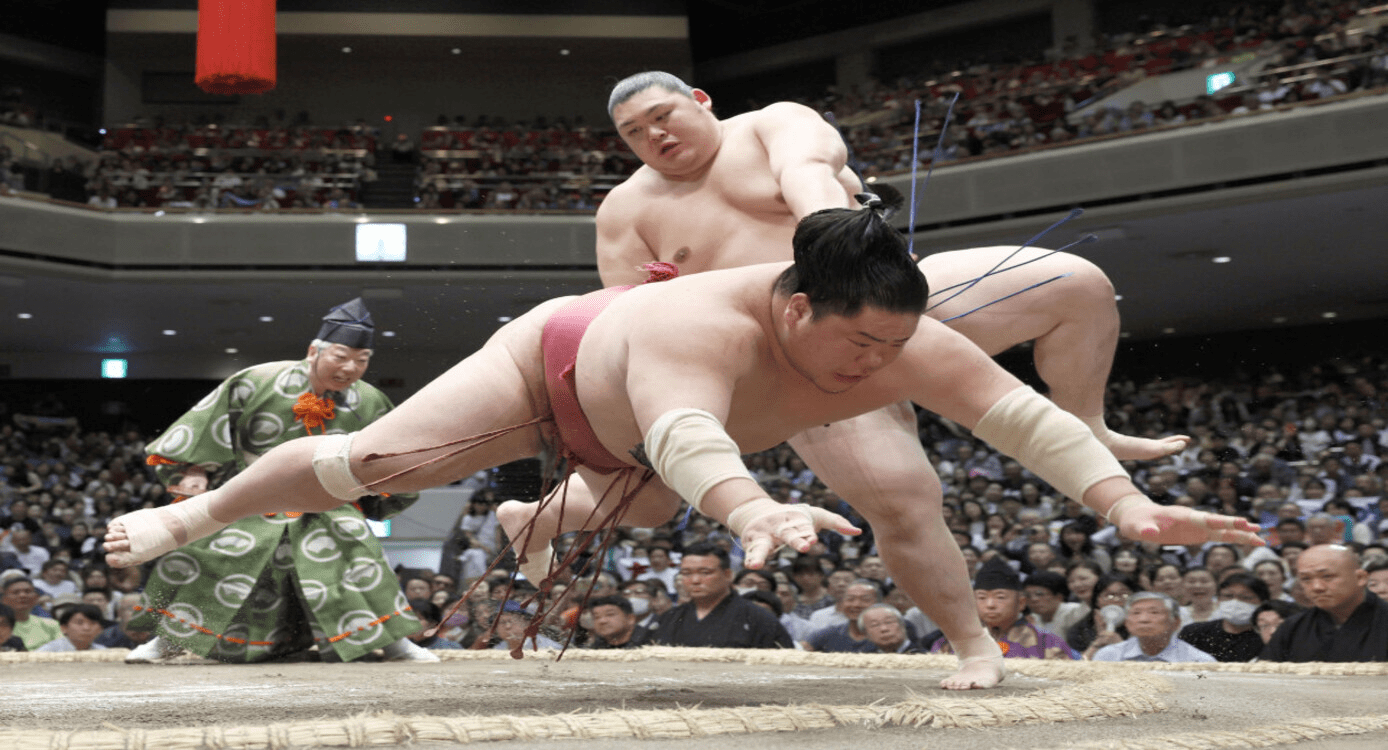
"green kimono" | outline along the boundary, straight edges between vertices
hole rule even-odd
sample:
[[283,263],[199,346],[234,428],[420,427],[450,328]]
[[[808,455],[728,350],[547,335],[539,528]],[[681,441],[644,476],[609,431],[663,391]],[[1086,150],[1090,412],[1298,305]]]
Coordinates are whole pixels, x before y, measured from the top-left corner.
[[[365,517],[379,520],[400,512],[416,499],[417,495],[369,496],[326,512],[250,517],[157,559],[145,588],[148,609],[138,614],[131,626],[157,630],[159,636],[194,653],[227,662],[252,662],[305,650],[314,644],[348,662],[421,629]],[[194,463],[208,471],[209,487],[216,488],[275,446],[307,434],[292,410],[300,395],[310,391],[307,361],[266,363],[248,368],[227,379],[147,447],[148,453],[175,462],[157,467],[161,481],[171,485]],[[360,380],[344,392],[327,393],[336,404],[334,417],[312,432],[345,433],[358,431],[393,408],[386,395]]]

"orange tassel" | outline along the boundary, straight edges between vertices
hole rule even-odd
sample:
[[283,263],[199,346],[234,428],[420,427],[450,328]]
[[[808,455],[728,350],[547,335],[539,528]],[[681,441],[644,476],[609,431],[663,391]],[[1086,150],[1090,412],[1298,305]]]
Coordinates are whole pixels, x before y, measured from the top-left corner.
[[300,396],[292,410],[295,415],[295,421],[303,421],[307,434],[312,434],[312,428],[318,427],[321,433],[325,433],[325,420],[332,420],[335,416],[335,403],[327,397],[318,397],[309,391]]
[[167,465],[175,465],[180,462],[154,454],[150,454],[146,460],[146,464],[150,466]]

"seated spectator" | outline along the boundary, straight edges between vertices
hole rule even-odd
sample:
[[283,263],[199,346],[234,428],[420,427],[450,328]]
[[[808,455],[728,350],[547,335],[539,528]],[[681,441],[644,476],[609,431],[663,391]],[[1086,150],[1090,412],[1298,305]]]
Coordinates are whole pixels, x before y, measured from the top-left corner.
[[69,566],[65,560],[53,558],[46,561],[42,564],[39,578],[33,580],[33,584],[40,595],[40,601],[53,600],[60,596],[79,593],[77,583],[68,577]]
[[136,594],[124,596],[115,606],[115,622],[107,626],[96,639],[95,644],[109,648],[121,648],[132,649],[149,641],[154,636],[151,631],[129,629],[129,622],[135,615],[138,607],[143,606],[143,595]]
[[63,636],[58,622],[50,618],[41,616],[32,612],[38,602],[38,593],[30,579],[23,577],[13,577],[6,580],[0,593],[0,602],[10,607],[14,614],[15,623],[13,629],[14,634],[22,639],[27,650],[32,651]]
[[644,644],[647,635],[645,630],[637,627],[637,619],[630,601],[621,595],[611,595],[590,599],[587,606],[592,618],[591,631],[594,637],[586,647],[594,649],[627,649],[636,648]]
[[866,634],[868,644],[862,649],[863,653],[913,654],[925,652],[910,636],[905,618],[896,607],[885,603],[879,603],[870,606],[859,615],[858,628]]
[[1306,662],[1310,661],[1343,662],[1388,661],[1388,602],[1367,589],[1368,573],[1362,569],[1353,551],[1341,545],[1318,545],[1303,552],[1296,561],[1297,577],[1313,606],[1310,610],[1294,615],[1281,625],[1265,647],[1260,658],[1265,661]]
[[849,586],[860,580],[853,571],[846,568],[838,568],[827,576],[827,594],[831,601],[831,605],[813,611],[808,618],[812,633],[832,626],[845,624],[849,618],[841,611],[842,599]]
[[658,619],[652,632],[651,642],[660,645],[744,648],[790,648],[794,645],[785,629],[770,612],[732,593],[732,573],[727,552],[711,544],[700,542],[686,547],[680,561],[679,576],[690,600],[672,608]]
[[413,643],[421,648],[432,650],[462,650],[462,645],[441,636],[435,629],[441,625],[442,617],[442,610],[431,601],[416,599],[409,602],[414,613],[421,623],[421,629],[408,636]]
[[1388,600],[1388,560],[1379,558],[1371,560],[1363,566],[1367,576],[1366,587],[1381,599]]
[[1274,599],[1264,603],[1255,610],[1253,618],[1254,627],[1264,645],[1270,640],[1278,628],[1286,619],[1299,612],[1303,611],[1303,607],[1294,603]]
[[877,582],[867,579],[858,579],[848,586],[835,609],[844,618],[843,622],[814,630],[802,645],[808,650],[831,652],[860,652],[871,645],[859,624],[860,615],[870,606],[881,602],[882,590]]
[[[980,619],[991,637],[999,643],[1005,658],[1019,658],[1073,660],[1078,658],[1078,654],[1068,646],[1062,638],[1048,631],[1039,629],[1022,616],[1026,605],[1021,578],[1017,572],[999,558],[995,557],[981,565],[975,579],[974,587],[976,603]],[[930,649],[936,653],[953,653],[948,641],[941,637]]]
[[648,630],[660,615],[669,610],[674,604],[664,586],[659,580],[648,579],[639,581],[629,581],[621,586],[621,594],[628,599],[637,618],[637,627]]
[[652,546],[648,551],[647,555],[649,567],[645,572],[637,576],[637,580],[648,580],[653,579],[659,581],[664,587],[667,592],[675,589],[676,580],[679,573],[678,569],[672,567],[670,552],[662,547]]
[[1286,585],[1289,576],[1286,564],[1281,558],[1259,561],[1253,568],[1253,574],[1268,587],[1270,600],[1291,601],[1291,597],[1287,594]]
[[1187,604],[1180,609],[1180,614],[1183,624],[1189,624],[1206,621],[1213,618],[1217,603],[1215,599],[1217,592],[1217,582],[1213,573],[1205,567],[1196,566],[1188,569],[1183,576],[1182,587],[1185,593]]
[[0,604],[0,653],[7,652],[22,652],[27,650],[22,639],[13,633],[16,622],[14,610],[5,604]]
[[1181,623],[1177,603],[1166,595],[1155,592],[1139,592],[1129,598],[1126,607],[1126,626],[1131,635],[1127,640],[1100,648],[1093,656],[1093,661],[1214,662],[1215,658],[1175,636]]
[[780,603],[780,611],[779,620],[797,644],[801,643],[812,634],[808,620],[794,613],[799,601],[798,590],[794,582],[783,575],[776,585],[775,595]]
[[10,535],[10,544],[14,553],[23,568],[30,575],[38,575],[42,570],[42,566],[51,558],[48,550],[34,542],[34,534],[26,527],[21,527],[13,530]]
[[496,643],[491,647],[496,650],[509,650],[514,654],[525,650],[546,649],[562,650],[561,644],[541,634],[526,638],[525,631],[534,615],[518,603],[513,601],[505,601],[498,616],[495,632]]
[[1248,662],[1258,657],[1264,642],[1253,629],[1253,612],[1270,598],[1266,583],[1247,573],[1232,573],[1219,584],[1215,618],[1205,622],[1190,624],[1180,630],[1179,638],[1223,662]]
[[790,576],[799,589],[798,601],[793,614],[807,620],[818,610],[833,606],[834,600],[826,587],[827,577],[818,557],[811,555],[801,555],[792,562]]
[[1069,592],[1064,575],[1051,571],[1041,571],[1028,577],[1025,582],[1024,591],[1030,613],[1027,618],[1032,624],[1051,633],[1062,636],[1072,627],[1089,614],[1088,605],[1066,601]]
[[1104,575],[1093,587],[1089,602],[1090,616],[1079,622],[1066,633],[1065,638],[1071,648],[1089,658],[1101,647],[1119,643],[1129,635],[1124,623],[1124,606],[1130,597],[1141,589],[1135,579],[1117,572]]
[[103,650],[107,647],[95,643],[96,638],[101,634],[107,624],[98,608],[90,604],[78,603],[63,607],[58,618],[62,636],[39,647],[36,651],[43,652],[63,652],[72,651]]

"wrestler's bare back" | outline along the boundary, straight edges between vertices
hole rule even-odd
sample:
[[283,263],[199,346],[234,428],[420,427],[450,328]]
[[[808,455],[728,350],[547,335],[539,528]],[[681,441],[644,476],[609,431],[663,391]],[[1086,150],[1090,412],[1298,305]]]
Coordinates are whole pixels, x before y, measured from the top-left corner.
[[625,458],[644,439],[639,412],[645,412],[645,425],[665,410],[681,407],[703,408],[726,418],[725,427],[744,453],[767,449],[808,428],[846,419],[907,399],[970,426],[995,399],[1018,383],[963,337],[932,320],[923,318],[897,360],[844,392],[827,394],[788,363],[777,338],[771,289],[777,277],[790,264],[780,263],[705,273],[638,287],[617,298],[590,326],[579,349],[576,369],[578,397],[598,438],[613,455]]

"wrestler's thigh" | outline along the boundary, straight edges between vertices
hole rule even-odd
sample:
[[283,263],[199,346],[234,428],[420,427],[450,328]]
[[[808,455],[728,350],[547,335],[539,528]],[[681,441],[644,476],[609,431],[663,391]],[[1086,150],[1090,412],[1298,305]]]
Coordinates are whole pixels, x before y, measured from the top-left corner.
[[[670,520],[680,508],[682,499],[657,476],[645,484],[632,499],[619,524],[626,527],[649,528],[659,526]],[[639,483],[642,472],[615,472],[611,474],[601,474],[584,467],[578,467],[577,474],[589,491],[597,508],[595,518],[603,518],[617,507],[623,497]]]
[[[564,300],[556,300],[541,306],[502,327],[480,350],[458,363],[387,414],[362,430],[353,443],[353,466],[365,483],[453,450],[449,448],[360,464],[361,457],[374,453],[393,453],[427,447],[516,425],[550,413],[543,385],[543,361],[540,346],[542,324]],[[541,428],[535,425],[497,438],[438,463],[410,472],[408,487],[428,487],[458,479],[485,468],[538,454],[542,447]],[[405,492],[405,484],[392,487]]]
[[906,517],[899,514],[921,517],[931,514],[938,516],[942,500],[940,481],[929,461],[916,432],[914,414],[909,404],[899,404],[823,427],[812,428],[791,438],[789,443],[817,477],[870,521]]
[[[1067,316],[1066,299],[1100,272],[1088,261],[1068,253],[1058,253],[1041,258],[1051,251],[1040,248],[1026,248],[1019,251],[1016,246],[996,246],[937,253],[927,256],[918,264],[925,275],[931,292],[927,315],[942,321],[1015,293],[1021,293],[947,323],[992,356],[1019,343],[1036,339],[1048,333]],[[971,282],[985,275],[997,265],[998,271],[970,287]],[[1065,274],[1073,274],[1032,289],[1027,288]]]

